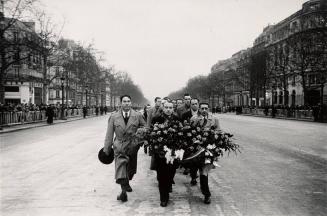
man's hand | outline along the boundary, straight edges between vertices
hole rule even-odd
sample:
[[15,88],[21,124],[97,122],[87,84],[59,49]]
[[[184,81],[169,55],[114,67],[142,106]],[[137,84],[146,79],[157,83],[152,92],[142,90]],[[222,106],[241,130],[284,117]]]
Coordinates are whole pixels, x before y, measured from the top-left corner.
[[110,149],[112,148],[105,148],[104,146],[103,150],[106,155],[109,155],[111,150]]

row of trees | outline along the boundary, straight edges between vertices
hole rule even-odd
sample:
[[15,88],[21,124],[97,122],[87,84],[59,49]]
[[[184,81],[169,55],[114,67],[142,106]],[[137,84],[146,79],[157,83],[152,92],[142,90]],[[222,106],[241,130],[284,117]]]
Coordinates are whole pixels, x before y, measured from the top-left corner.
[[[106,94],[106,90],[109,84],[110,93],[112,104],[116,104],[116,97],[123,94],[131,94],[135,103],[142,104],[147,102],[141,90],[133,81],[127,72],[118,71],[112,66],[107,67],[103,65],[103,59],[101,53],[92,44],[82,45],[72,40],[63,39],[60,35],[61,30],[63,26],[58,27],[42,9],[37,0],[9,0],[5,2],[1,1],[0,10],[0,54],[1,58],[0,65],[0,103],[4,103],[5,84],[8,79],[8,72],[12,69],[14,65],[21,65],[35,56],[40,57],[39,67],[35,68],[37,70],[42,70],[42,80],[37,80],[43,83],[42,102],[46,103],[49,88],[58,77],[64,77],[69,84],[69,90],[74,92],[81,91],[81,101],[83,101],[83,93],[86,88],[97,97],[101,97]],[[62,74],[50,74],[49,68],[59,66],[64,69]],[[37,26],[35,32],[31,31],[33,25]],[[34,22],[21,22],[28,19]]]
[[[320,104],[323,105],[323,98],[324,86],[326,85],[327,67],[327,18],[325,18],[323,23],[319,25],[303,31],[299,31],[276,43],[263,47],[253,47],[250,51],[246,51],[246,55],[231,58],[231,59],[218,63],[218,68],[213,67],[211,73],[206,76],[201,75],[190,79],[184,88],[170,94],[171,97],[181,97],[184,92],[188,92],[194,96],[210,102],[214,102],[215,98],[221,98],[224,106],[226,103],[226,97],[244,92],[245,91],[249,92],[250,98],[255,98],[258,102],[260,98],[264,98],[264,104],[266,104],[266,94],[267,90],[274,92],[278,89],[283,91],[283,102],[285,106],[289,105],[288,97],[289,93],[290,80],[297,85],[301,86],[303,90],[304,100],[304,105],[310,105],[309,90],[320,88]],[[310,76],[315,81],[314,86],[310,80]]]

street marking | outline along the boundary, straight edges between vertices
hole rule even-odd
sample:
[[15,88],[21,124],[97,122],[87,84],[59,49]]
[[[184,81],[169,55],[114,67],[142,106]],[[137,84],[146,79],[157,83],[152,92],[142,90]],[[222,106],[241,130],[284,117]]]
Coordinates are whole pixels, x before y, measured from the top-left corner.
[[221,205],[216,204],[217,211],[219,214],[219,216],[224,216],[224,215],[220,206]]
[[234,205],[231,205],[231,207],[235,212],[238,216],[243,216],[239,211]]

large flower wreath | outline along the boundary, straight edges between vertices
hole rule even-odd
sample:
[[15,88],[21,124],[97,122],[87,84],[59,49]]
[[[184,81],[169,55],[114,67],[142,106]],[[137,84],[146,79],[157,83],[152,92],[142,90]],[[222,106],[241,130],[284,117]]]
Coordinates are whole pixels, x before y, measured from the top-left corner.
[[193,126],[186,122],[183,124],[179,121],[175,120],[161,124],[155,124],[142,135],[147,144],[151,153],[159,154],[161,157],[165,157],[167,163],[173,163],[175,159],[186,163],[193,158],[197,158],[197,163],[206,164],[211,164],[215,166],[218,166],[217,162],[219,157],[223,156],[223,152],[240,152],[239,145],[234,142],[233,135],[214,128],[202,128],[197,126]]

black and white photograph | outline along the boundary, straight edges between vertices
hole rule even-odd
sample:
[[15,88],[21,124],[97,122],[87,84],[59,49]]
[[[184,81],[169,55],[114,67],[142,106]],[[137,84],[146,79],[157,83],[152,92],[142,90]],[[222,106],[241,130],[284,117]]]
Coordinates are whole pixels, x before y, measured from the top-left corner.
[[225,216],[326,216],[327,209],[327,0],[0,0],[0,216]]

